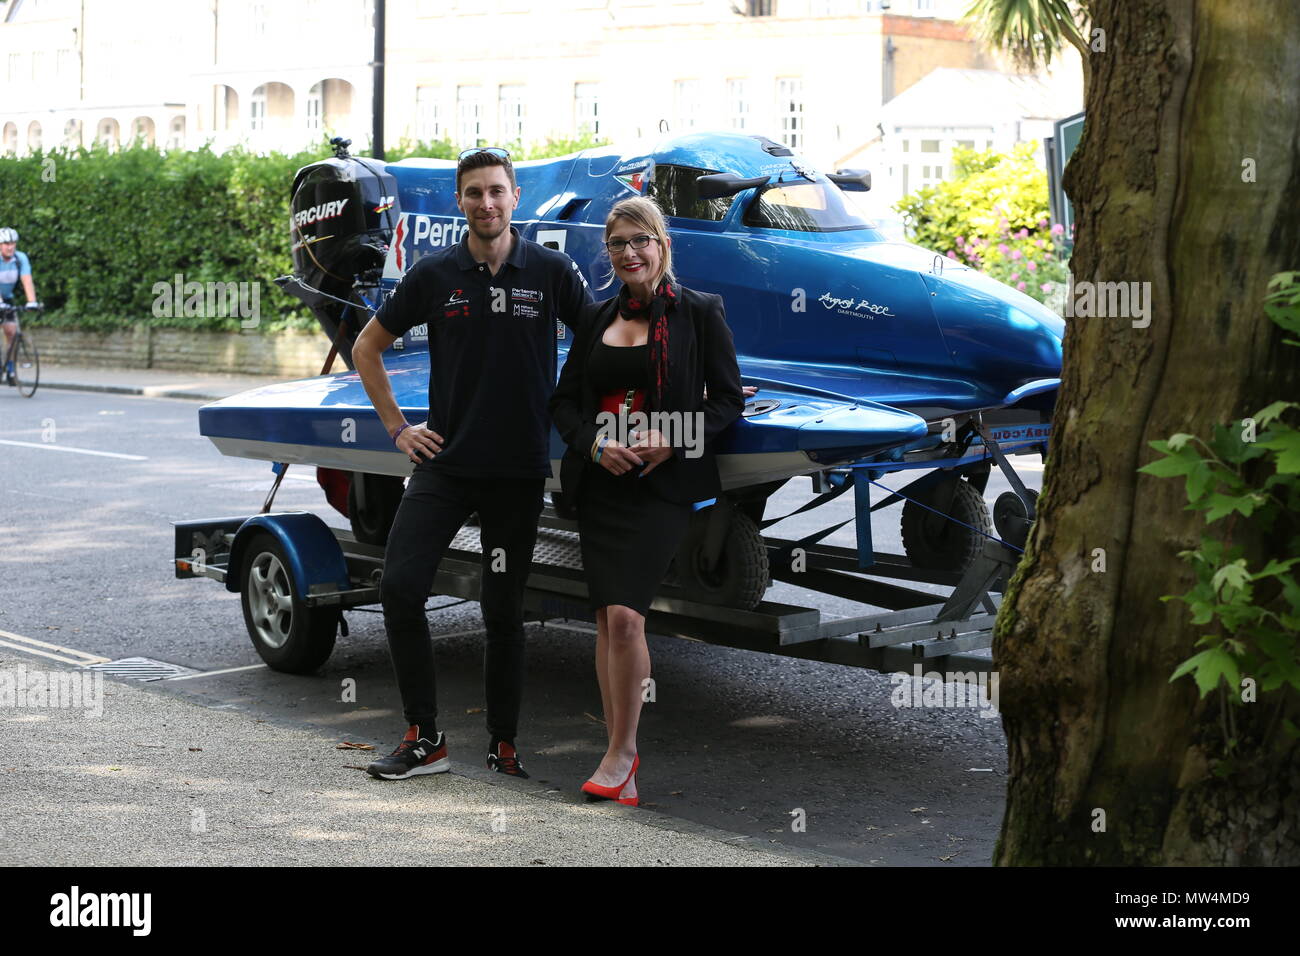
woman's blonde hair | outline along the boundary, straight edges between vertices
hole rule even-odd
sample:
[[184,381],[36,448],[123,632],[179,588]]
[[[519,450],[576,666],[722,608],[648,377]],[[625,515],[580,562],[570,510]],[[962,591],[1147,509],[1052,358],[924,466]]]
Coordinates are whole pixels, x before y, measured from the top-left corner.
[[[648,197],[637,196],[621,200],[614,205],[607,216],[604,229],[604,239],[608,240],[610,231],[619,219],[626,220],[656,239],[661,253],[660,272],[654,278],[652,287],[657,287],[661,279],[666,278],[671,282],[676,282],[672,269],[672,257],[666,221],[657,203]],[[614,275],[611,260],[608,278],[604,285],[608,285]]]

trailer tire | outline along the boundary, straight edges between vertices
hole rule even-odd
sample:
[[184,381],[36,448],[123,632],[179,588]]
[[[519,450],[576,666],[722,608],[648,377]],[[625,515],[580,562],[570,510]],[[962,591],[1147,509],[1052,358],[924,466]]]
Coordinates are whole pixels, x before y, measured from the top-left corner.
[[341,614],[337,608],[313,608],[306,606],[299,593],[283,546],[274,535],[262,531],[249,540],[242,565],[241,600],[247,631],[260,657],[274,670],[297,674],[310,673],[322,665],[332,652]]
[[704,603],[750,610],[760,603],[771,580],[766,544],[756,524],[746,515],[738,511],[732,512],[730,524],[718,563],[711,571],[703,567],[703,546],[708,523],[708,510],[694,513],[684,540],[675,557],[674,566],[676,583],[688,599]]
[[935,502],[945,502],[943,485],[936,486],[917,496],[918,500],[982,532],[977,533],[952,521],[938,518],[932,512],[910,500],[904,503],[901,521],[901,535],[905,553],[916,568],[964,573],[982,552],[985,537],[992,529],[990,513],[981,492],[966,481],[953,477],[956,486],[951,504],[946,510]]
[[[348,515],[354,537],[361,543],[381,546],[385,545],[404,492],[404,479],[392,476],[353,472],[348,493]],[[361,506],[357,488],[363,483],[364,487],[365,508]]]

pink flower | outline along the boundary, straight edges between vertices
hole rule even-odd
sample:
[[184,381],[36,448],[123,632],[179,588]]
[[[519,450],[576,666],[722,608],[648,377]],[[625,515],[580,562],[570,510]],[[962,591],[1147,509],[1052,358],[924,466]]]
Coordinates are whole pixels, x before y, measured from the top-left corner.
[[1037,264],[1033,261],[1027,261],[1027,266],[1028,270],[1032,272],[1037,270]]
[[1037,224],[1038,228],[1046,227],[1048,225],[1049,221],[1047,217],[1042,218]]
[[1039,248],[1045,248],[1045,241],[1039,238],[1036,242],[1036,246]]
[[948,258],[957,259],[956,253],[950,250],[946,254]]
[[956,237],[956,242],[959,246],[964,243],[965,237],[960,235]]
[[1021,291],[1024,291],[1026,288],[1026,284],[1023,280],[1017,284],[1016,288]]
[[1063,225],[1059,223],[1052,225],[1050,231],[1052,235],[1059,235],[1063,234],[1064,230]]
[[1018,260],[1022,258],[1023,254],[1020,249],[1016,249],[1011,251],[1011,258],[1014,260]]
[[1009,277],[1009,281],[1017,281],[1020,277],[1020,272],[1014,272]]
[[1026,228],[1022,228],[1015,236],[1015,238],[1020,239],[1028,239],[1028,231]]
[[998,247],[999,251],[1004,255],[1009,252],[1009,247],[1004,243],[1000,243]]
[[1051,292],[1053,287],[1052,283],[1045,283],[1040,286],[1041,291],[1045,292]]

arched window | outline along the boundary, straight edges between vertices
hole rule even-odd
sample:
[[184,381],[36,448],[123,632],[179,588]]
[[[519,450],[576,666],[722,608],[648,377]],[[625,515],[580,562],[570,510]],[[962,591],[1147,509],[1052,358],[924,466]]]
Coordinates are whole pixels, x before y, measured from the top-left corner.
[[249,132],[259,132],[265,130],[267,101],[266,94],[266,85],[256,87],[250,97],[249,116]]
[[322,129],[323,101],[322,83],[318,82],[309,89],[306,101],[306,126],[309,131],[318,132]]
[[42,129],[39,122],[34,121],[29,124],[27,132],[27,148],[28,152],[38,152],[42,150]]
[[110,149],[116,149],[119,143],[120,129],[118,122],[112,118],[104,118],[97,125],[96,142],[104,145]]

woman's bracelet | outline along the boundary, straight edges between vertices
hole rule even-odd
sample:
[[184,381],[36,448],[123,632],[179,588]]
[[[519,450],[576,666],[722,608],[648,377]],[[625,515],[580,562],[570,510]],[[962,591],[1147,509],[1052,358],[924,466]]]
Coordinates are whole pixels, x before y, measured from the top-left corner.
[[600,434],[593,442],[592,450],[590,455],[592,462],[599,462],[604,447],[607,441],[607,436]]
[[404,423],[391,432],[391,437],[395,445],[398,437],[406,428],[410,427],[410,423]]

